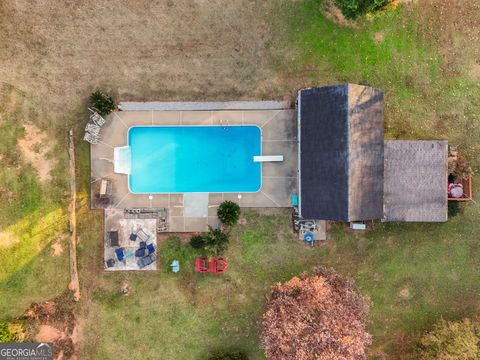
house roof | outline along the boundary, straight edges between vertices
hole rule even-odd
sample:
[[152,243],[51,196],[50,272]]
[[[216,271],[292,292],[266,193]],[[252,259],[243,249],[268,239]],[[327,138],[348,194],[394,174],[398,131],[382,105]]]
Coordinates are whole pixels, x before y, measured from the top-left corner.
[[359,85],[345,84],[342,85],[300,90],[298,97],[299,155],[299,211],[302,218],[348,221],[374,219],[382,218],[383,210],[383,91]]
[[385,163],[384,172],[384,213],[386,221],[436,222],[442,222],[447,220],[448,213],[447,200],[447,141],[422,141],[386,140],[384,148]]

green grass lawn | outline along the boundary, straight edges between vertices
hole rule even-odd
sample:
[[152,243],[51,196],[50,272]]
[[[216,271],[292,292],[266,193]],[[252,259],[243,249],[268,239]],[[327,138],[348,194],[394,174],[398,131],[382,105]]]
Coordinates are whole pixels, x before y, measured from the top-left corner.
[[[89,275],[96,278],[82,279],[88,299],[82,315],[93,317],[86,328],[83,352],[87,357],[101,359],[153,358],[161,354],[161,359],[204,359],[209,351],[226,348],[245,350],[253,359],[264,359],[259,343],[259,324],[266,302],[266,296],[272,284],[283,281],[319,265],[332,266],[340,272],[356,279],[359,287],[372,301],[369,329],[374,337],[373,354],[405,355],[413,352],[418,335],[440,318],[457,319],[474,314],[478,310],[480,283],[478,276],[480,265],[476,255],[479,245],[475,230],[480,207],[471,203],[461,215],[444,224],[377,224],[372,232],[353,234],[340,225],[334,225],[331,232],[332,242],[327,246],[311,249],[295,239],[288,227],[289,217],[285,215],[266,216],[251,212],[244,214],[248,222],[246,226],[237,225],[232,232],[232,242],[226,254],[231,266],[223,276],[193,273],[195,251],[185,244],[179,258],[183,260],[180,274],[169,273],[167,264],[162,264],[162,270],[154,274],[123,273],[111,274],[96,272]],[[81,247],[80,265],[88,267],[89,260],[102,255],[90,252],[100,240],[94,233]],[[131,284],[131,294],[127,297],[120,294],[119,289],[124,280]],[[172,251],[167,241],[162,243],[160,249],[169,247],[168,255],[160,255],[162,259],[170,258]],[[86,268],[80,272],[86,277],[89,273]],[[88,222],[91,230],[93,222],[91,217]]]
[[[36,123],[37,114],[34,107],[24,95],[11,87],[0,85],[0,132],[2,136],[0,147],[0,157],[2,165],[0,169],[0,320],[11,320],[24,312],[31,302],[49,299],[65,289],[69,281],[68,254],[68,240],[63,236],[66,232],[68,215],[62,201],[66,179],[61,170],[62,156],[58,157],[57,168],[52,169],[53,179],[44,184],[40,182],[32,165],[25,162],[17,145],[18,139],[24,136],[23,122]],[[58,243],[63,248],[63,252],[57,256],[53,255],[52,243]]]

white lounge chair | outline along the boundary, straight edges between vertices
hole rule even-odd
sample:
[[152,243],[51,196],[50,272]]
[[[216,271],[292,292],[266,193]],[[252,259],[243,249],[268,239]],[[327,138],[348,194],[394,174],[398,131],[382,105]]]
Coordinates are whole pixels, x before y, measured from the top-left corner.
[[145,232],[143,229],[141,229],[136,233],[137,237],[141,240],[139,241],[143,241],[147,242],[150,238],[150,236],[146,233]]
[[94,136],[99,136],[101,127],[93,123],[88,122],[90,123],[87,123],[86,128],[85,126],[85,131],[93,135]]
[[99,114],[96,111],[89,108],[90,112],[91,112],[90,116],[90,120],[94,123],[101,127],[106,123],[106,120]]
[[86,132],[84,136],[83,140],[89,142],[91,144],[98,144],[100,140],[100,138],[99,136],[95,136],[87,132]]

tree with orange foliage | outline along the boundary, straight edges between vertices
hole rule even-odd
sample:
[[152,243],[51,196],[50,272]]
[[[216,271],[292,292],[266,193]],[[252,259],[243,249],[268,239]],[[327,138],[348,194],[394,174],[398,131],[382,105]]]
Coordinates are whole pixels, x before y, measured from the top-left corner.
[[369,301],[358,293],[353,279],[339,275],[332,269],[319,267],[314,269],[314,273],[311,277],[304,273],[299,277],[295,277],[283,284],[274,285],[269,299],[267,309],[263,317],[262,328],[262,344],[269,359],[280,360],[319,360],[362,359],[366,357],[366,347],[371,344],[371,335],[364,329],[369,309]]

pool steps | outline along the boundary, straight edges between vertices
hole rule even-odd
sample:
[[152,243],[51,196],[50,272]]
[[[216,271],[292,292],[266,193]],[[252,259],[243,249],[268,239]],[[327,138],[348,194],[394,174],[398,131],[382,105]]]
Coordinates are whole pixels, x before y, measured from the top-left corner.
[[115,173],[126,174],[130,174],[131,172],[131,151],[129,146],[124,146],[122,147],[115,147],[114,150],[114,162],[113,160],[114,167],[114,171]]

